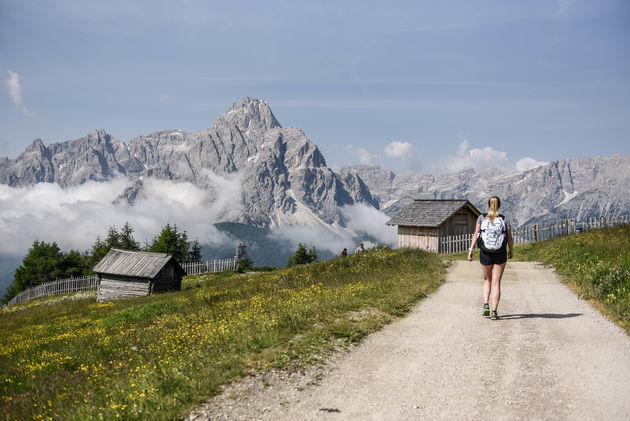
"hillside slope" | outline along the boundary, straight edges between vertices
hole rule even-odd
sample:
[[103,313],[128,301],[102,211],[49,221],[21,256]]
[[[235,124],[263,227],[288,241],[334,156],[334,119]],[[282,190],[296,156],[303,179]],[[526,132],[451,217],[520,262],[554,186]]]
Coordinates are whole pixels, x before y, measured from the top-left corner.
[[51,417],[57,419],[139,419],[166,420],[184,417],[190,408],[219,392],[220,385],[250,370],[269,366],[288,367],[303,366],[322,359],[336,347],[356,341],[397,317],[404,315],[414,304],[440,285],[444,278],[444,265],[436,255],[418,251],[396,251],[381,249],[347,257],[268,273],[239,274],[227,273],[186,278],[181,292],[96,304],[93,295],[75,300],[70,297],[57,297],[4,308],[0,314],[0,418],[21,420]]

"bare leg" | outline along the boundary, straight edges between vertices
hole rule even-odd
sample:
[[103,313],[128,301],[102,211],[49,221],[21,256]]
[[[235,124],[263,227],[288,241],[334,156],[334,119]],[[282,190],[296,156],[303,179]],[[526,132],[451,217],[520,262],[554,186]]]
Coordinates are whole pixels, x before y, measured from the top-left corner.
[[492,270],[493,265],[481,265],[484,279],[483,288],[483,292],[484,304],[489,302],[491,288]]
[[496,311],[498,306],[501,294],[500,288],[502,276],[505,269],[506,263],[498,264],[492,265],[491,275],[492,281],[492,305],[491,307],[492,311]]

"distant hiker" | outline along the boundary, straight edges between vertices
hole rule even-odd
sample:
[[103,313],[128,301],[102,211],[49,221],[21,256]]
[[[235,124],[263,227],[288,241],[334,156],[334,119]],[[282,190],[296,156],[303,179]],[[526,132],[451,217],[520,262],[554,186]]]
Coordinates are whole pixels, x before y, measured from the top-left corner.
[[[483,293],[484,302],[483,315],[488,316],[493,320],[498,320],[497,309],[501,295],[500,286],[507,259],[513,257],[513,242],[510,225],[506,221],[504,215],[499,214],[500,199],[493,195],[488,202],[488,213],[479,216],[469,250],[468,260],[472,262],[473,249],[476,243],[480,250],[480,261],[484,278]],[[492,310],[490,310],[489,301],[491,290],[492,292]],[[509,252],[505,249],[509,246]]]
[[355,254],[357,254],[361,253],[365,251],[364,246],[363,242],[362,244],[361,242],[359,246],[355,251]]
[[348,253],[347,252],[347,248],[344,248],[342,252],[340,253],[340,257],[346,257]]

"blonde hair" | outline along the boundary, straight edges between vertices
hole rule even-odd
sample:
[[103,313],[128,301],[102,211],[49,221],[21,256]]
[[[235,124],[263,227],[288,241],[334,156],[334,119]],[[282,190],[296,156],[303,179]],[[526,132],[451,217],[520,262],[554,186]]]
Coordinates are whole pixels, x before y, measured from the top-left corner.
[[488,206],[489,210],[487,214],[487,216],[490,220],[490,221],[494,222],[494,220],[499,214],[500,203],[500,199],[496,196],[492,196],[489,200],[488,202]]

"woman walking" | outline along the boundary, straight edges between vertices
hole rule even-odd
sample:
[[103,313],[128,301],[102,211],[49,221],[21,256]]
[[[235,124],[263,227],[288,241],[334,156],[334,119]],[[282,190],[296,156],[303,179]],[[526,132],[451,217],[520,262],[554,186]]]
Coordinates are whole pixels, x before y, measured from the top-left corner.
[[[488,213],[479,216],[468,254],[468,260],[472,261],[473,248],[477,243],[480,250],[480,260],[484,277],[483,294],[484,301],[483,316],[489,316],[493,321],[498,319],[497,309],[501,295],[500,286],[507,259],[513,257],[513,241],[509,224],[507,224],[503,215],[499,213],[500,199],[493,195],[488,202]],[[489,301],[491,290],[492,292],[492,310],[490,310]]]

